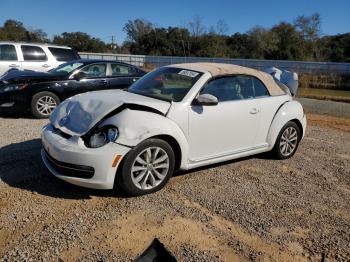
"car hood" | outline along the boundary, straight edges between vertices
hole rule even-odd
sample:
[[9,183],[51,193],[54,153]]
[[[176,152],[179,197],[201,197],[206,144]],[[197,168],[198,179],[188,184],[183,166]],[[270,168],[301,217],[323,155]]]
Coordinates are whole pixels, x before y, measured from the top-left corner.
[[81,136],[85,134],[109,114],[116,110],[126,108],[129,106],[132,108],[138,108],[152,112],[156,112],[165,115],[171,106],[170,102],[160,100],[120,90],[110,90],[106,91],[99,91],[86,93],[77,95],[66,100],[57,107],[50,116],[50,121],[53,126],[70,135],[74,135]]
[[4,84],[12,82],[33,81],[45,81],[56,80],[61,79],[61,76],[54,75],[49,73],[33,71],[31,70],[21,70],[11,69],[13,70],[9,70],[4,74],[0,77],[0,83]]

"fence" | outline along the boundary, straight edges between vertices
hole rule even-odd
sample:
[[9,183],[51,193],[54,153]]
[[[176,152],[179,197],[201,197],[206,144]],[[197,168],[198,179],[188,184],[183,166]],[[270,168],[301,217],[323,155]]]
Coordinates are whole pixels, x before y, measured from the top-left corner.
[[134,55],[124,54],[94,53],[86,53],[83,52],[79,53],[82,58],[93,59],[116,60],[142,67],[148,65],[156,67],[177,63],[210,62],[234,64],[258,69],[262,69],[270,67],[277,67],[281,69],[293,71],[300,73],[321,74],[329,74],[350,75],[350,63],[313,62],[297,61],[275,60],[240,59],[222,58],[187,57],[163,56]]

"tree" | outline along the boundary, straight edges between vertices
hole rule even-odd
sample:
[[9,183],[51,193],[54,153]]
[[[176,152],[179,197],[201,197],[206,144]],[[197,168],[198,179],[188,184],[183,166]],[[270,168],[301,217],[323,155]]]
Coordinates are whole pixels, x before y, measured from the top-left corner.
[[67,33],[69,32],[65,32],[60,35],[58,35],[54,36],[53,42],[54,44],[65,45],[69,46],[75,49],[80,52],[103,52],[107,50],[108,49],[105,43],[99,39],[97,38],[92,37],[89,35],[85,33],[81,32],[75,32]]
[[223,19],[219,19],[214,29],[215,34],[219,35],[223,36],[221,35],[226,35],[229,29],[228,25],[226,23]]
[[152,23],[146,20],[142,19],[135,19],[134,21],[130,20],[124,25],[123,30],[127,35],[128,42],[129,41],[134,42],[138,42],[140,38],[146,34],[150,33],[152,31],[153,27]]
[[303,47],[303,40],[300,35],[296,30],[296,29],[292,24],[285,22],[281,22],[281,23],[273,27],[271,30],[276,40],[276,45],[274,49],[268,58],[278,59],[283,60],[303,60],[307,56]]
[[309,53],[308,58],[314,60],[314,59],[318,60],[321,58],[320,55],[320,48],[318,40],[320,35],[321,29],[321,20],[320,15],[319,13],[315,13],[310,16],[300,16],[295,20],[294,24],[297,30],[302,36],[304,40],[304,45],[308,53]]
[[8,20],[4,23],[3,27],[0,28],[0,39],[2,40],[15,41],[26,41],[27,37],[26,34],[26,30],[23,24],[23,23],[20,22],[15,20]]
[[39,42],[49,42],[48,38],[46,33],[39,29],[37,30],[30,30],[25,27],[22,22],[21,22],[14,20],[8,20],[4,23],[3,27],[0,27],[0,40],[15,41]]
[[27,31],[27,41],[32,42],[41,42],[46,43],[50,42],[50,41],[47,36],[47,35],[43,30],[39,29],[31,31]]
[[188,23],[188,29],[191,34],[191,36],[195,38],[200,36],[206,33],[206,29],[202,21],[202,17],[198,16],[196,16],[193,20]]
[[317,39],[319,37],[321,29],[321,20],[320,15],[319,13],[315,13],[310,16],[303,16],[305,15],[300,16],[295,20],[294,24],[297,30],[302,33],[302,35],[305,40],[309,40],[313,41]]
[[246,44],[246,47],[249,58],[260,59],[264,59],[271,56],[271,52],[272,54],[274,52],[276,48],[276,44],[277,40],[274,34],[269,30],[262,27],[257,26],[248,31],[248,36]]
[[249,38],[248,34],[242,34],[238,32],[231,36],[227,39],[227,43],[229,51],[229,57],[238,58],[250,58],[250,56],[247,46],[248,48],[248,38]]
[[322,47],[321,50],[321,56],[322,56],[324,60],[335,62],[350,62],[350,33],[345,33],[347,34],[341,34],[333,36],[325,36],[318,40],[319,42],[319,46]]

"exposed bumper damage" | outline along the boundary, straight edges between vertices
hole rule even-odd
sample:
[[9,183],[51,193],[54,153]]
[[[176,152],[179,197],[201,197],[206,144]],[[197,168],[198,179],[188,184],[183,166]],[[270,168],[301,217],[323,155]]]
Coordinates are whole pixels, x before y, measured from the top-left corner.
[[[48,169],[57,177],[73,184],[90,188],[103,189],[113,189],[115,174],[123,157],[128,153],[131,148],[121,145],[113,143],[110,143],[100,148],[87,148],[80,137],[74,136],[68,139],[58,134],[52,125],[47,125],[43,130],[41,139],[43,147],[41,154],[43,161]],[[95,171],[91,177],[77,177],[79,172],[80,173],[85,166],[85,172],[88,166]],[[115,157],[118,156],[119,161],[115,164]],[[74,169],[74,177],[69,171]],[[53,159],[55,163],[52,162]]]

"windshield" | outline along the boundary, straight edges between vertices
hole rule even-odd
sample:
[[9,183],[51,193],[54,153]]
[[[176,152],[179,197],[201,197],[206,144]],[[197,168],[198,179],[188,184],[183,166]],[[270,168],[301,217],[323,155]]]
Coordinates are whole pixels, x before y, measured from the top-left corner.
[[60,75],[64,75],[70,73],[77,68],[83,65],[83,63],[77,62],[67,62],[69,63],[64,63],[60,65],[56,68],[50,71],[50,73]]
[[202,73],[190,70],[185,70],[180,68],[162,67],[151,72],[136,82],[136,83],[129,87],[128,91],[134,93],[158,99],[168,101],[172,101],[177,102],[181,101],[192,87],[197,81],[201,77]]

